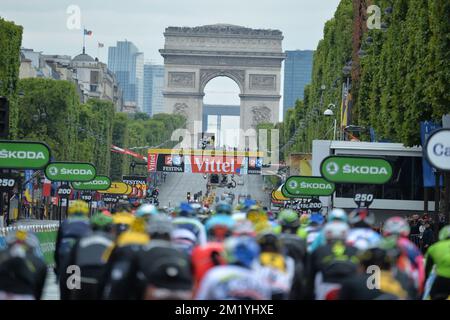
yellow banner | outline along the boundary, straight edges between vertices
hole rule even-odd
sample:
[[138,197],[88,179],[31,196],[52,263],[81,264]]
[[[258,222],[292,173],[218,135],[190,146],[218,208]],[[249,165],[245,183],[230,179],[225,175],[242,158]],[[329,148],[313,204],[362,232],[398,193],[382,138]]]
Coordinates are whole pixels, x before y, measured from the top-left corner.
[[252,151],[226,151],[218,149],[219,150],[211,150],[205,149],[207,150],[193,149],[148,149],[148,153],[155,154],[175,154],[186,155],[209,156],[232,156],[255,157],[264,157],[265,153],[260,151],[256,152]]
[[100,193],[111,194],[119,194],[126,195],[131,194],[133,188],[129,185],[122,182],[112,182],[110,188],[106,190],[97,191]]

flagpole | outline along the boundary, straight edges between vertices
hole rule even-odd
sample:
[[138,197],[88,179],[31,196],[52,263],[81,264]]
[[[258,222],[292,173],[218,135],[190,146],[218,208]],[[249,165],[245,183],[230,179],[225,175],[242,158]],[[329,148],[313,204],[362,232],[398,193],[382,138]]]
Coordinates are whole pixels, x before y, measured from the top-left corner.
[[85,54],[85,30],[86,30],[84,26],[83,27],[83,54]]

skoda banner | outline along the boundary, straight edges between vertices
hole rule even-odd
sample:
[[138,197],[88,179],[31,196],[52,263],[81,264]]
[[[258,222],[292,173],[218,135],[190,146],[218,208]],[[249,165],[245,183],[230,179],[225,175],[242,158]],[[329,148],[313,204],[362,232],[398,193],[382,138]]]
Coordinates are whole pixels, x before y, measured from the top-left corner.
[[90,181],[94,179],[96,175],[96,169],[93,165],[88,163],[68,162],[53,162],[48,165],[45,170],[45,174],[48,179],[52,181],[72,181],[83,182]]
[[450,129],[441,129],[432,133],[428,139],[424,149],[425,156],[432,166],[437,169],[443,171],[450,171]]
[[111,181],[109,177],[100,175],[98,176],[97,176],[92,180],[88,182],[72,182],[71,184],[74,190],[90,190],[95,191],[100,190],[104,190],[108,189],[111,185]]
[[329,156],[322,161],[320,169],[323,177],[330,182],[339,183],[371,184],[385,184],[390,180],[393,172],[391,164],[387,160],[380,158],[364,157],[342,156]]
[[10,141],[0,141],[0,169],[42,169],[50,162],[50,149],[46,144],[38,142]]
[[335,190],[335,184],[327,181],[321,177],[292,176],[286,180],[285,185],[285,191],[291,196],[328,196],[332,195]]

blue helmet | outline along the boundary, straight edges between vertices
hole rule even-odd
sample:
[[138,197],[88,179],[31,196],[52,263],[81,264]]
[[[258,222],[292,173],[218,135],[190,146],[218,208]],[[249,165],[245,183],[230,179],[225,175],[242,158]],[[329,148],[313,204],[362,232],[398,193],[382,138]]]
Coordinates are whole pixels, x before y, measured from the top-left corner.
[[205,230],[206,228],[207,233],[209,233],[217,226],[221,226],[226,227],[230,232],[233,228],[235,224],[235,220],[230,217],[230,216],[222,214],[212,216],[210,219],[208,219],[205,225]]
[[185,202],[181,203],[179,208],[176,209],[177,213],[178,216],[183,217],[192,217],[195,213],[195,211],[189,203]]
[[321,225],[325,222],[325,220],[322,214],[318,213],[312,213],[310,217],[310,224],[314,224]]
[[215,209],[215,210],[217,214],[222,214],[231,215],[232,211],[232,207],[231,206],[228,202],[222,201],[218,203]]
[[151,204],[143,204],[137,209],[135,215],[137,216],[135,217],[140,217],[156,215],[159,213],[157,207]]
[[225,257],[228,263],[233,264],[238,264],[248,268],[252,265],[253,261],[259,256],[260,252],[260,248],[255,239],[251,237],[247,236],[229,237],[224,243],[224,251]]

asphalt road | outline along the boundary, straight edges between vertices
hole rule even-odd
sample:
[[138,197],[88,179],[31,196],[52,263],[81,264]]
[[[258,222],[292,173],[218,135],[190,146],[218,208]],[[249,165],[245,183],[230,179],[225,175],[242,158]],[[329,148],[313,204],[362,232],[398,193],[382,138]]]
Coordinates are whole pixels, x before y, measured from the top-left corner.
[[[160,207],[166,206],[171,207],[178,205],[181,202],[186,201],[187,192],[191,192],[191,197],[195,193],[202,191],[205,195],[207,180],[203,178],[203,175],[190,173],[168,173],[167,175],[166,182],[159,187],[160,193],[159,197]],[[246,195],[250,194],[251,198],[257,200],[261,201],[264,205],[268,205],[269,195],[268,193],[263,192],[263,180],[262,176],[252,175],[242,175],[244,176],[234,178],[236,181],[243,180],[244,184],[231,189],[216,187],[215,190],[216,195],[221,199],[222,194],[231,192],[235,194],[236,202],[239,194]]]

